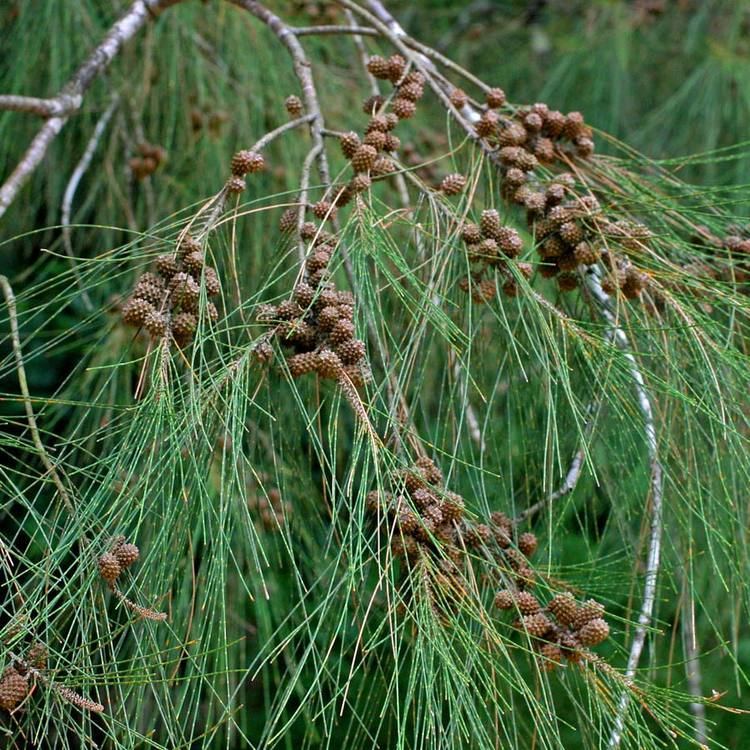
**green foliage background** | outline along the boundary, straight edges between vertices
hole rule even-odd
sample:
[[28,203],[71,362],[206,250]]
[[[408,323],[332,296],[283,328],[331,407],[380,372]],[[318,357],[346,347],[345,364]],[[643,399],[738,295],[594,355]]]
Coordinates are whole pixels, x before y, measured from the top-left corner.
[[[106,714],[92,718],[41,689],[20,719],[0,716],[0,741],[11,747],[80,747],[87,737],[105,747],[500,747],[604,748],[618,683],[568,671],[542,680],[501,618],[484,627],[476,611],[465,611],[446,629],[423,602],[405,618],[396,615],[396,571],[378,562],[379,538],[363,515],[363,495],[403,458],[370,445],[337,390],[254,367],[247,348],[263,329],[251,323],[254,306],[286,295],[297,274],[296,249],[276,233],[281,207],[292,201],[309,136],[284,137],[266,152],[271,170],[251,180],[235,216],[211,237],[211,254],[225,281],[221,323],[201,330],[186,362],[172,355],[167,366],[119,323],[113,304],[224,182],[231,155],[287,119],[282,100],[298,88],[287,57],[269,31],[245,14],[216,0],[178,5],[144,30],[94,86],[21,195],[0,222],[0,268],[16,289],[29,385],[45,441],[75,489],[75,519],[62,509],[30,443],[2,308],[0,318],[0,531],[15,560],[2,570],[2,628],[23,624],[3,649],[18,652],[35,637],[49,645],[55,679],[105,703]],[[478,518],[496,509],[517,514],[557,486],[582,436],[585,408],[593,400],[602,406],[587,445],[587,469],[577,489],[535,523],[548,575],[606,603],[614,637],[598,652],[622,669],[641,591],[648,475],[642,431],[625,362],[581,298],[557,299],[552,286],[538,286],[571,317],[565,325],[528,295],[477,310],[455,286],[465,269],[454,229],[426,198],[414,216],[382,229],[394,197],[378,186],[363,215],[347,214],[344,233],[357,280],[359,330],[373,324],[393,375],[406,393],[416,432]],[[689,225],[705,224],[721,236],[730,222],[749,218],[750,15],[745,2],[665,3],[663,13],[644,14],[637,3],[492,3],[473,20],[463,3],[396,3],[391,8],[414,37],[436,46],[520,103],[545,100],[554,108],[581,110],[597,129],[598,150],[620,157],[602,169],[632,169],[633,181],[611,197],[650,225],[665,261],[650,260],[649,270],[667,280],[680,265],[712,254],[691,240]],[[677,296],[694,324],[672,319],[661,328],[636,305],[622,311],[656,396],[666,480],[665,547],[655,624],[639,675],[648,711],[632,710],[625,747],[691,746],[681,626],[693,601],[705,694],[727,691],[720,704],[748,709],[747,502],[747,298],[741,285],[695,280]],[[126,4],[83,0],[76,2],[6,3],[0,10],[0,92],[53,95]],[[310,36],[304,44],[314,62],[329,127],[362,129],[359,102],[370,93],[351,40]],[[495,179],[432,102],[425,116],[398,128],[426,160],[440,157],[478,180],[477,203],[494,205]],[[93,561],[116,532],[136,539],[143,556],[126,587],[129,597],[168,612],[168,624],[139,621],[117,606],[98,579]],[[59,224],[64,187],[113,93],[121,102],[74,199],[74,269],[65,254]],[[0,113],[0,175],[9,173],[40,123],[28,114]],[[248,484],[261,496],[277,486],[290,509],[283,529],[264,529],[247,506]],[[747,718],[708,705],[712,747],[742,747]],[[169,161],[148,181],[133,181],[127,165],[141,139],[166,147]],[[385,368],[378,364],[366,397],[381,434],[392,426]],[[279,2],[272,7],[299,26],[320,20],[297,3]],[[464,408],[468,399],[479,414],[484,452],[469,438]],[[206,127],[193,129],[195,110],[204,113]],[[136,384],[146,377],[146,395],[135,401]],[[480,583],[487,608],[493,586]],[[334,173],[346,166],[335,148]],[[478,646],[487,630],[495,647]]]

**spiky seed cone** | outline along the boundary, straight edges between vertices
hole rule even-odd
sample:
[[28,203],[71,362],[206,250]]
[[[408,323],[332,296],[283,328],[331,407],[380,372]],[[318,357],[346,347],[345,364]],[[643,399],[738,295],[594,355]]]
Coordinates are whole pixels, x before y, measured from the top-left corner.
[[542,638],[551,627],[551,623],[547,617],[541,613],[537,613],[521,617],[521,627],[530,635],[537,638]]
[[364,100],[362,107],[363,112],[369,115],[373,115],[380,110],[385,102],[385,98],[380,95],[373,95]]
[[494,605],[501,610],[509,610],[513,608],[515,604],[515,593],[507,589],[502,589],[496,593],[494,600]]
[[555,617],[560,624],[564,626],[570,626],[575,620],[577,612],[577,606],[574,597],[568,592],[556,595],[548,604],[548,609]]
[[506,101],[506,96],[504,91],[500,88],[491,88],[486,93],[486,104],[491,109],[496,109],[502,107]]
[[517,230],[511,227],[500,227],[494,235],[500,249],[509,257],[517,257],[520,253],[523,246],[521,238]]
[[294,301],[302,308],[308,308],[312,303],[315,295],[313,288],[305,282],[301,282],[294,288],[293,297]]
[[293,300],[285,300],[278,305],[277,312],[278,317],[283,320],[291,320],[299,317],[302,313],[301,307]]
[[200,288],[197,282],[188,274],[183,272],[178,272],[172,279],[169,286],[171,298],[173,303],[189,309],[198,301],[200,294]]
[[475,244],[480,242],[482,238],[481,228],[476,224],[470,223],[464,225],[462,229],[462,240],[467,244]]
[[220,294],[221,290],[221,283],[214,267],[206,266],[203,272],[203,279],[205,283],[206,292],[208,296],[216,296]]
[[515,603],[522,615],[533,615],[541,610],[541,605],[535,596],[529,592],[522,591],[517,594]]
[[577,268],[579,264],[574,251],[566,251],[557,258],[557,264],[560,270],[568,272],[573,271]]
[[423,510],[436,503],[437,499],[434,493],[427,489],[422,482],[422,477],[412,472],[408,472],[405,476],[405,482],[408,490],[412,486],[414,481],[418,482],[416,489],[410,490],[412,500],[419,510]]
[[495,299],[497,292],[497,282],[493,279],[483,279],[472,288],[471,295],[472,300],[479,304],[485,304]]
[[301,116],[303,111],[303,104],[299,97],[295,95],[290,95],[285,99],[284,105],[287,112],[291,117],[296,118]]
[[560,237],[568,244],[574,247],[584,240],[584,231],[575,221],[567,221],[560,225],[559,230]]
[[163,286],[158,286],[153,284],[140,282],[136,285],[133,291],[133,298],[142,299],[154,305],[157,305],[161,303],[165,296],[165,291]]
[[545,671],[552,671],[562,663],[563,659],[563,655],[559,645],[552,643],[544,643],[539,647],[540,667]]
[[140,554],[139,548],[134,544],[126,542],[118,546],[114,553],[118,563],[122,569],[126,569],[136,562],[139,558]]
[[450,100],[454,107],[459,110],[463,108],[468,102],[468,96],[465,91],[459,88],[454,88],[450,94]]
[[579,640],[585,646],[595,646],[601,643],[608,638],[610,630],[606,621],[600,618],[595,618],[584,624],[579,630],[577,634]]
[[522,565],[517,569],[515,578],[516,584],[519,588],[529,588],[534,586],[536,582],[535,580],[536,574],[533,569],[526,565]]
[[29,679],[28,675],[21,675],[14,667],[9,667],[4,671],[0,680],[0,708],[7,711],[12,711],[27,697],[29,690]]
[[515,187],[522,185],[527,181],[528,177],[526,173],[516,167],[510,167],[505,173],[505,181],[507,185]]
[[576,635],[569,633],[563,633],[559,641],[563,656],[571,663],[576,663],[580,662],[582,658],[581,650],[581,644]]
[[538,215],[542,213],[546,206],[546,194],[538,191],[531,191],[524,197],[523,204],[528,211],[533,215]]
[[441,470],[432,459],[427,456],[421,456],[415,462],[416,466],[420,469],[427,482],[432,485],[439,485],[443,480],[443,475]]
[[[335,351],[341,360],[345,365],[353,365],[359,363],[365,356],[366,351],[364,342],[357,339],[350,339],[343,342],[337,346]],[[344,322],[339,320],[339,323]]]
[[193,313],[187,312],[181,312],[174,316],[171,323],[173,336],[179,341],[187,343],[197,328],[197,318]]
[[571,210],[565,206],[555,206],[549,210],[546,217],[548,221],[559,227],[568,222],[573,218]]
[[497,131],[499,124],[499,117],[494,111],[488,110],[483,113],[475,126],[476,131],[479,136],[485,138],[493,135]]
[[463,498],[459,495],[452,492],[448,492],[443,499],[442,507],[443,515],[445,521],[459,521],[463,516],[465,508],[465,504]]
[[383,80],[388,80],[390,73],[390,68],[388,60],[378,55],[374,55],[367,61],[367,70],[376,78]]
[[406,98],[398,97],[392,101],[391,108],[393,113],[400,119],[409,119],[414,116],[416,110],[416,106],[414,102]]
[[160,338],[165,335],[169,326],[169,321],[167,315],[154,311],[148,314],[144,322],[144,327],[153,338]]
[[327,349],[319,351],[317,365],[317,372],[321,377],[329,379],[336,379],[342,374],[343,370],[342,362],[336,353]]
[[487,209],[482,211],[480,219],[480,228],[485,237],[496,238],[502,226],[501,223],[499,213],[494,209]]
[[457,173],[453,173],[444,177],[440,185],[440,190],[446,195],[455,195],[461,193],[464,189],[466,185],[466,178],[464,175]]
[[576,629],[580,629],[586,623],[593,620],[602,618],[605,611],[604,605],[593,599],[589,599],[578,607],[573,625]]
[[516,267],[523,277],[528,280],[532,277],[534,269],[532,263],[517,263]]
[[131,326],[139,327],[143,325],[148,314],[154,311],[153,305],[149,302],[145,300],[136,298],[130,298],[123,307],[122,312],[122,318],[124,323]]
[[382,149],[389,153],[398,151],[401,145],[401,141],[398,137],[390,133],[387,133],[384,142]]
[[333,327],[330,333],[330,339],[331,343],[338,347],[340,345],[354,338],[354,326],[351,321],[339,319]]
[[304,222],[301,228],[300,233],[301,238],[305,240],[310,240],[314,238],[318,232],[318,228],[316,224],[312,222]]
[[336,307],[339,303],[339,297],[337,291],[331,286],[330,286],[321,290],[316,301],[316,309],[321,309],[325,307]]
[[371,175],[374,177],[385,177],[392,174],[396,171],[396,165],[392,159],[384,156],[379,156],[375,161],[371,169]]
[[539,271],[542,278],[548,279],[556,277],[560,272],[560,270],[555,263],[551,262],[549,263],[545,263],[540,266]]
[[234,154],[231,161],[231,170],[233,175],[241,177],[248,173],[255,173],[265,170],[265,161],[262,154],[248,150],[242,150]]
[[412,83],[413,84],[404,85],[399,88],[398,93],[399,98],[405,99],[415,103],[419,101],[424,94],[424,88],[418,84]]
[[536,112],[530,112],[523,118],[523,124],[527,131],[530,131],[535,133],[540,131],[543,125],[544,119]]
[[194,277],[199,275],[205,263],[205,259],[203,253],[199,251],[188,254],[184,259],[183,264],[186,270],[191,273]]
[[526,142],[528,135],[527,131],[520,123],[512,122],[501,130],[498,136],[498,141],[500,145],[504,147],[519,146]]
[[351,131],[342,136],[340,140],[340,144],[343,155],[348,159],[351,159],[361,144],[359,136],[355,132]]
[[286,361],[293,379],[315,371],[318,364],[318,354],[315,352],[308,352],[294,355]]
[[365,145],[363,144],[356,149],[351,159],[352,167],[358,172],[365,172],[370,169],[373,165],[377,156],[377,152],[375,148],[369,145]]
[[181,258],[192,252],[202,250],[201,243],[190,235],[186,235],[182,239],[177,249],[178,256]]
[[382,150],[386,142],[386,135],[384,132],[377,130],[373,130],[364,137],[364,144],[371,146],[377,150]]
[[236,175],[229,178],[226,183],[226,187],[227,191],[231,194],[238,194],[242,192],[246,189],[246,181],[241,177]]
[[424,75],[420,72],[415,70],[410,72],[402,81],[402,85],[408,85],[415,84],[423,87],[426,83],[426,79]]
[[340,314],[337,306],[333,305],[329,305],[321,309],[317,318],[318,325],[322,331],[331,331],[339,320],[340,318]]
[[44,670],[47,668],[48,656],[48,648],[42,643],[37,641],[32,644],[26,656],[26,661],[33,667],[39,670]]
[[372,182],[370,176],[364,173],[359,173],[353,177],[349,184],[349,186],[354,193],[360,193],[369,189]]
[[258,322],[265,323],[271,322],[277,319],[277,306],[263,303],[257,306],[255,310],[255,318]]
[[578,285],[578,278],[574,273],[566,272],[558,275],[557,277],[557,281],[560,291],[565,292],[574,291]]
[[583,115],[579,112],[575,111],[567,114],[563,128],[563,136],[569,139],[573,140],[584,133],[585,124]]
[[533,142],[533,154],[539,161],[548,164],[554,162],[556,157],[554,144],[552,140],[548,138],[540,137]]
[[170,279],[173,275],[179,271],[179,267],[176,259],[170,254],[163,254],[158,257],[156,261],[156,268],[159,274],[166,279]]
[[335,218],[337,211],[335,207],[328,201],[322,200],[312,205],[312,211],[315,216],[322,221],[328,219],[332,220]]
[[394,84],[398,82],[401,78],[403,76],[406,65],[406,60],[399,54],[393,54],[387,59],[388,69],[388,79]]
[[518,537],[518,547],[522,554],[528,558],[532,556],[536,550],[538,545],[537,537],[532,532],[525,532]]
[[575,247],[574,254],[577,262],[582,265],[591,265],[597,262],[600,258],[600,254],[598,250],[587,242],[579,242]]
[[472,246],[472,255],[476,255],[477,260],[482,260],[486,262],[491,263],[497,259],[498,255],[498,245],[494,238],[489,237],[482,240],[478,245]]
[[121,572],[121,567],[115,555],[108,552],[101,555],[97,561],[97,565],[100,576],[109,584],[113,583],[117,579]]
[[353,292],[346,290],[340,290],[336,292],[336,300],[338,305],[354,306],[355,302],[355,298]]
[[547,116],[545,117],[542,131],[544,135],[554,139],[558,138],[562,133],[566,123],[566,117],[560,112],[556,110],[548,112]]
[[214,303],[209,301],[206,306],[206,314],[209,320],[214,323],[218,321],[219,315],[217,307]]
[[253,358],[258,362],[262,364],[267,364],[272,361],[274,354],[273,348],[269,342],[264,340],[257,343],[251,349]]

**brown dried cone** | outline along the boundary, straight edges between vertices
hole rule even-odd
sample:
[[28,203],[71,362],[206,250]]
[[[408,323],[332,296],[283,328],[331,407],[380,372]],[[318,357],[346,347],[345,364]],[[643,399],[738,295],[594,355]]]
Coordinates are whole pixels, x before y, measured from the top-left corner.
[[589,599],[578,607],[573,624],[576,629],[580,628],[585,624],[592,620],[602,618],[605,611],[604,605],[593,599]]
[[351,131],[342,136],[340,140],[340,144],[343,155],[350,160],[361,144],[359,136],[355,132]]
[[359,173],[353,177],[349,184],[351,190],[355,193],[363,192],[371,187],[371,178],[367,174]]
[[468,103],[468,96],[465,91],[459,88],[454,88],[450,94],[450,100],[454,107],[460,110]]
[[531,615],[523,616],[520,621],[521,628],[534,637],[541,638],[546,634],[552,625],[548,618],[543,613],[537,613]]
[[497,131],[499,124],[499,119],[497,115],[494,111],[489,110],[484,112],[475,126],[477,134],[481,137],[488,137],[492,135]]
[[118,577],[122,570],[119,562],[114,554],[108,552],[101,555],[97,561],[97,565],[100,576],[109,584],[112,584]]
[[316,369],[320,376],[327,379],[338,379],[343,371],[343,365],[338,355],[330,349],[323,349],[318,354],[317,365]]
[[496,593],[494,600],[495,606],[502,610],[511,610],[515,605],[515,593],[507,589],[502,589]]
[[416,106],[414,102],[406,98],[398,97],[392,101],[391,108],[393,113],[400,119],[410,119],[416,113]]
[[183,260],[183,264],[185,268],[194,278],[198,276],[202,270],[205,264],[205,259],[203,253],[198,251],[187,254]]
[[171,279],[171,277],[179,271],[179,266],[177,261],[172,254],[163,254],[158,257],[155,264],[158,272],[161,276],[167,279]]
[[154,310],[146,316],[143,326],[153,338],[160,338],[166,335],[169,325],[169,320],[167,316]]
[[139,548],[134,544],[126,542],[119,545],[113,552],[121,568],[125,569],[129,567],[139,559],[140,553]]
[[568,592],[556,595],[549,603],[547,607],[549,611],[553,614],[559,623],[564,626],[571,626],[576,618],[577,606],[574,597]]
[[123,307],[122,312],[122,318],[124,323],[131,326],[139,327],[143,325],[148,315],[155,311],[153,305],[149,302],[145,300],[136,298],[130,298]]
[[376,78],[383,80],[387,80],[390,76],[391,67],[388,60],[378,55],[374,55],[367,61],[367,70]]
[[375,148],[369,145],[363,144],[357,148],[351,158],[352,167],[358,172],[364,172],[370,169],[373,165],[377,157],[377,152]]
[[13,711],[27,696],[29,692],[29,675],[20,675],[15,668],[9,667],[4,671],[0,680],[0,709],[8,711]]
[[[394,173],[397,168],[393,160],[384,156],[379,156],[375,161],[371,169],[371,173],[373,177],[385,177]],[[366,175],[358,175],[355,179],[366,177]],[[368,183],[363,189],[369,187]],[[356,191],[361,193],[361,190]]]
[[241,150],[232,157],[231,164],[231,170],[233,175],[241,177],[248,173],[255,173],[265,170],[265,161],[263,156],[259,153],[248,150]]
[[506,256],[513,258],[517,257],[521,252],[523,245],[520,235],[513,227],[500,227],[496,232],[494,236],[500,248]]
[[559,646],[553,643],[544,643],[539,647],[540,667],[545,671],[552,671],[563,662],[563,654]]
[[522,591],[517,594],[515,603],[522,615],[531,615],[541,611],[541,605],[535,596],[529,592]]
[[203,273],[203,279],[205,283],[206,292],[208,296],[215,296],[221,293],[221,283],[214,267],[206,266]]
[[329,201],[322,200],[312,205],[312,211],[315,216],[322,221],[323,220],[329,219],[333,220],[335,218],[337,211],[336,207],[332,205]]
[[364,100],[362,107],[363,112],[366,114],[371,115],[380,110],[385,102],[385,98],[380,95],[373,95]]
[[591,265],[597,262],[600,257],[600,252],[589,243],[584,241],[577,244],[574,251],[575,258],[578,263],[582,265]]
[[491,88],[486,93],[486,103],[489,108],[493,109],[501,107],[505,104],[506,100],[505,92],[500,88]]
[[145,300],[154,305],[159,305],[165,297],[165,291],[163,286],[144,281],[139,281],[136,285],[133,291],[133,297],[136,298]]
[[286,233],[294,231],[297,227],[298,215],[298,209],[295,207],[290,207],[283,212],[279,220],[279,228],[282,233]]
[[529,557],[533,555],[537,548],[538,544],[537,536],[530,532],[525,532],[518,537],[518,548],[524,556]]
[[201,251],[202,249],[201,243],[190,235],[185,235],[180,242],[177,249],[178,256],[181,258],[194,251]]
[[315,371],[318,364],[318,354],[314,352],[295,354],[286,361],[292,378],[296,378]]
[[387,59],[388,69],[388,79],[394,84],[398,82],[401,78],[403,76],[406,65],[406,61],[404,57],[398,54],[393,54]]
[[557,276],[557,281],[560,291],[567,292],[575,290],[578,285],[578,277],[573,273],[562,273]]
[[238,194],[244,191],[246,187],[246,182],[242,177],[234,175],[228,179],[225,186],[227,191],[231,194]]
[[440,190],[447,195],[455,195],[461,193],[464,189],[466,185],[466,177],[458,173],[453,173],[444,177],[440,185]]
[[596,618],[583,625],[578,631],[577,636],[583,646],[594,646],[600,644],[609,637],[609,627],[606,621],[600,618]]
[[286,99],[284,103],[286,110],[291,117],[296,118],[302,116],[303,108],[302,102],[298,96],[294,95],[289,95]]
[[463,498],[457,494],[449,491],[444,497],[442,507],[444,519],[447,521],[457,521],[462,518],[465,508],[465,504]]
[[378,130],[373,130],[366,135],[364,139],[364,144],[371,146],[377,150],[381,150],[384,148],[386,141],[386,133]]
[[483,234],[487,237],[496,238],[501,228],[501,223],[499,213],[494,209],[487,209],[482,211],[480,219],[480,227]]
[[411,101],[415,103],[419,101],[424,94],[424,87],[415,83],[411,83],[402,86],[399,88],[398,93],[399,98]]

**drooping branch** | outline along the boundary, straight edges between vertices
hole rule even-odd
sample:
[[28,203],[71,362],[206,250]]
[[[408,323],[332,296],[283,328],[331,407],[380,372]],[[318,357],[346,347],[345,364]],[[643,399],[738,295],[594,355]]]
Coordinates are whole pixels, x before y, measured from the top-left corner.
[[109,65],[122,48],[142,27],[149,19],[181,0],[136,0],[112,27],[102,41],[77,70],[63,88],[58,96],[47,100],[12,95],[0,98],[0,108],[44,114],[49,117],[32,141],[15,169],[0,188],[0,217],[4,214],[27,180],[41,162],[50,145],[61,131],[72,114],[80,108],[84,94],[95,80]]
[[[663,469],[661,465],[652,403],[643,375],[632,351],[627,337],[611,307],[611,299],[603,290],[600,281],[600,269],[594,265],[584,275],[586,287],[596,303],[601,315],[609,324],[608,337],[621,350],[627,362],[642,417],[650,465],[650,512],[649,535],[644,586],[638,622],[631,645],[625,675],[628,680],[632,680],[638,668],[648,629],[651,624],[656,595],[657,580],[660,567],[663,520]],[[631,693],[625,690],[619,700],[614,726],[608,744],[609,750],[616,750],[621,742]]]

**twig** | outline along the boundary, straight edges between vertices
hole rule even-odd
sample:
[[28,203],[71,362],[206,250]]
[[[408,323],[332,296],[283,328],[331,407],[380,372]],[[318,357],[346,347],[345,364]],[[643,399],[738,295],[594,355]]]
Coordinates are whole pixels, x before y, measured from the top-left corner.
[[691,695],[698,700],[689,705],[694,718],[694,736],[696,743],[702,746],[707,746],[707,731],[705,711],[705,706],[702,700],[702,677],[695,631],[695,616],[694,599],[687,594],[684,598],[683,611],[681,620],[683,643],[685,658],[685,667],[688,689]]
[[73,200],[80,181],[90,165],[94,154],[119,101],[115,96],[97,123],[91,138],[80,160],[73,171],[64,193],[61,210],[61,218],[64,247],[71,261],[71,267],[81,291],[81,295],[87,310],[92,311],[93,306],[87,291],[83,285],[75,263],[71,239],[70,224],[71,209]]
[[[625,676],[629,680],[635,676],[642,653],[648,628],[651,623],[656,594],[657,579],[659,570],[663,523],[663,470],[660,460],[652,405],[645,381],[630,347],[627,337],[611,308],[611,298],[603,291],[600,281],[601,270],[594,265],[584,275],[586,287],[596,302],[600,312],[609,325],[608,336],[622,352],[628,363],[644,425],[644,429],[651,468],[650,527],[643,596],[637,625],[630,649]],[[608,744],[609,750],[616,750],[621,742],[630,695],[626,690],[620,697],[614,725]]]
[[8,309],[11,333],[12,346],[16,362],[16,369],[29,427],[35,447],[45,468],[51,477],[64,504],[71,517],[75,519],[75,509],[68,492],[41,439],[34,413],[27,381],[18,327],[16,303],[13,290],[6,276],[0,274],[0,282]]
[[296,36],[319,35],[331,35],[344,34],[378,36],[377,30],[370,27],[359,26],[353,24],[348,26],[342,25],[322,25],[303,27],[290,27],[291,32]]
[[65,85],[58,96],[48,100],[10,95],[2,97],[8,109],[34,112],[40,114],[47,110],[49,118],[36,135],[14,170],[0,188],[0,217],[4,214],[26,181],[43,159],[51,143],[60,132],[71,115],[80,108],[84,94],[98,75],[105,70],[126,42],[132,38],[149,19],[155,17],[159,12],[181,0],[136,0],[112,27],[103,39]]

